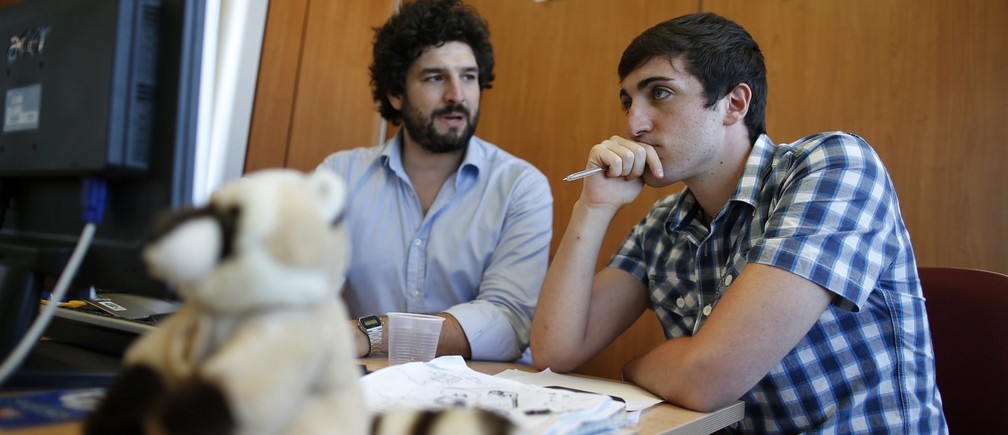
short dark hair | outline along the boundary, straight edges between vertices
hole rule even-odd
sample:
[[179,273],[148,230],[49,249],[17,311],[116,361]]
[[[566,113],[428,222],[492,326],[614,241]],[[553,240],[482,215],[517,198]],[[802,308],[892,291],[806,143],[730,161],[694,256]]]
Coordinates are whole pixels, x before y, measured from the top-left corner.
[[752,144],[760,134],[766,133],[765,113],[767,94],[766,69],[760,48],[747,31],[733,21],[712,13],[696,13],[676,18],[660,23],[644,32],[632,41],[623,54],[618,67],[620,82],[631,72],[656,57],[684,57],[688,71],[699,79],[704,88],[708,108],[730,92],[738,84],[745,83],[750,87],[752,94],[745,122]]
[[373,98],[379,105],[379,112],[383,118],[397,125],[401,120],[401,112],[390,105],[386,94],[401,95],[405,92],[406,74],[411,65],[423,52],[425,48],[455,41],[466,43],[473,51],[477,63],[480,89],[490,89],[493,78],[494,57],[486,21],[471,7],[462,4],[460,0],[417,0],[403,5],[398,12],[388,19],[384,25],[375,29],[373,53],[373,63],[369,66]]

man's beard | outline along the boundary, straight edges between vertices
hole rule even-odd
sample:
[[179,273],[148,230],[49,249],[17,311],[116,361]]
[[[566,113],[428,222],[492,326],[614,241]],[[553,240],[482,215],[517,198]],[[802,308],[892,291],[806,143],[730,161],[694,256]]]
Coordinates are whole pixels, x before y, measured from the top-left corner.
[[[405,98],[403,102],[402,117],[404,127],[411,138],[424,149],[432,153],[449,153],[465,149],[475,130],[478,119],[478,112],[471,115],[464,105],[457,104],[451,105],[434,111],[429,118],[411,104]],[[434,120],[443,113],[455,112],[464,114],[467,122],[464,128],[460,131],[456,128],[451,128],[447,134],[441,134],[435,129]]]

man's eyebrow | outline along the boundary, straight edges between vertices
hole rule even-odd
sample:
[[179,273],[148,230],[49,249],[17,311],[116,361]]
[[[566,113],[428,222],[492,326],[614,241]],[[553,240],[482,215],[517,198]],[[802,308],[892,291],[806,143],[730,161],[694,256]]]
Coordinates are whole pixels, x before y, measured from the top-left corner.
[[418,72],[422,75],[427,74],[438,74],[443,73],[448,70],[447,69],[442,67],[429,67],[425,68],[423,68]]
[[[425,74],[440,74],[444,73],[449,72],[450,69],[445,67],[429,67],[425,68],[422,68],[419,73],[422,75]],[[474,72],[478,72],[478,66],[469,66],[458,69],[459,72],[469,73]]]
[[[644,79],[638,82],[636,86],[637,90],[643,90],[652,83],[657,82],[665,82],[674,81],[674,79],[670,77],[660,76],[653,76]],[[621,98],[630,96],[626,90],[621,88],[619,92],[619,97]]]
[[637,90],[642,90],[652,83],[658,81],[666,82],[670,81],[674,81],[674,79],[670,77],[658,76],[653,76],[644,79],[638,82],[636,86]]

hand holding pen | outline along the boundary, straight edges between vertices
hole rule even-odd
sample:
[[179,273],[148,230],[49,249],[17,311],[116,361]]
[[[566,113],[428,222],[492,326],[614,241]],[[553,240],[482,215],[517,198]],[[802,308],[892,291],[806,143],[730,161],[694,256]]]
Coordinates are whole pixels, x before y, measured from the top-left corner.
[[[632,141],[617,136],[612,137],[598,144],[593,147],[588,160],[597,166],[576,172],[564,177],[562,181],[575,181],[593,175],[606,172],[608,167],[615,166],[622,169],[621,176],[632,176],[636,169],[640,168],[639,176],[643,176],[643,171],[649,168],[658,179],[664,176],[661,163],[654,148],[650,145]],[[599,159],[603,164],[599,165]]]

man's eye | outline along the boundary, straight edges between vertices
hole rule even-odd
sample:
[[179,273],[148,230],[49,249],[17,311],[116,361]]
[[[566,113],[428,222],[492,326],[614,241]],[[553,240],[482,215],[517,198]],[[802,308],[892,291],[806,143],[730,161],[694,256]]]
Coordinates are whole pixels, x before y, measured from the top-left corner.
[[652,91],[652,98],[657,100],[658,99],[662,99],[667,97],[671,95],[671,91],[665,88],[654,88]]
[[624,99],[622,100],[621,101],[621,107],[623,111],[624,112],[628,112],[631,106],[632,102],[630,99]]
[[422,80],[429,82],[435,82],[443,80],[443,78],[439,75],[434,75],[426,77]]
[[474,81],[478,79],[478,76],[475,74],[463,74],[462,77],[464,80],[469,81]]

